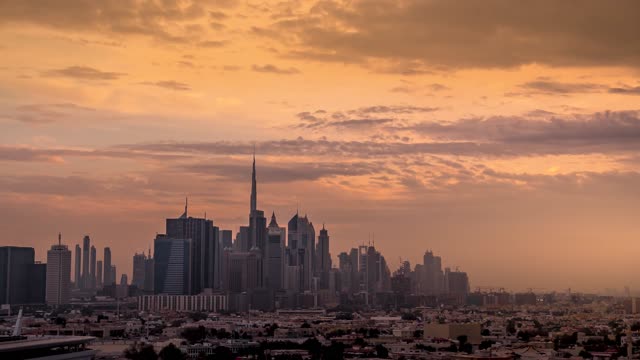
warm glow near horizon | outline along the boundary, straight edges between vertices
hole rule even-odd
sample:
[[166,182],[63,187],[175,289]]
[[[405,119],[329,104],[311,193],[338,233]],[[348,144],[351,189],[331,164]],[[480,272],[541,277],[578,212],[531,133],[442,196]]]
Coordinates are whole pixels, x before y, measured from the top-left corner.
[[325,223],[330,235],[332,257],[372,238],[394,271],[401,257],[415,264],[429,248],[442,257],[445,265],[469,272],[471,286],[586,290],[640,288],[634,271],[640,249],[640,89],[640,2],[539,1],[516,5],[509,1],[345,0],[236,1],[230,0],[186,1],[99,0],[95,1],[0,1],[0,225],[3,245],[33,246],[40,261],[62,231],[63,242],[74,248],[89,233],[101,259],[103,246],[110,246],[118,273],[131,272],[132,253],[147,251],[156,234],[164,231],[164,218],[180,216],[186,195],[193,215],[212,217],[216,226],[236,232],[248,219],[252,150],[257,152],[258,208],[276,215],[281,226],[300,208],[316,225]]

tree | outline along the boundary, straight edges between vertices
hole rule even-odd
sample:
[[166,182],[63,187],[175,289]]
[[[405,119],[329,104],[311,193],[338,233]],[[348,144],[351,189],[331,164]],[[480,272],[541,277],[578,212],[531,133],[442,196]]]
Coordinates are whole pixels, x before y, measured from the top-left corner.
[[315,338],[309,338],[302,344],[302,348],[308,351],[309,351],[309,353],[313,355],[319,355],[322,349],[322,344]]
[[204,313],[200,312],[193,312],[189,314],[189,316],[192,320],[196,322],[198,321],[207,319],[208,315]]
[[471,344],[468,342],[468,338],[467,335],[459,335],[457,339],[459,342],[459,351],[461,351],[470,354],[473,352],[473,348]]
[[587,351],[583,350],[582,349],[578,355],[584,359],[589,359],[593,358],[593,355]]
[[376,352],[376,356],[379,358],[387,358],[389,357],[389,353],[388,349],[381,344],[378,344],[375,348]]
[[54,323],[59,326],[64,327],[62,328],[66,327],[66,318],[58,316],[58,317],[55,318]]
[[208,357],[208,359],[223,360],[234,360],[234,355],[232,351],[227,347],[223,346],[219,346],[217,347],[216,347],[213,354]]
[[124,352],[124,358],[132,360],[154,360],[158,359],[158,356],[151,344],[147,344],[137,343],[138,344],[133,344],[128,348]]
[[401,317],[402,320],[411,321],[417,320],[417,316],[413,313],[408,312],[404,313],[403,313]]
[[181,350],[171,343],[170,344],[166,346],[161,350],[159,354],[159,358],[162,360],[185,360],[186,358],[186,354],[181,351]]
[[479,350],[483,350],[491,348],[492,346],[495,342],[491,340],[485,340],[481,342],[479,346]]
[[194,344],[200,342],[206,338],[206,329],[202,326],[198,326],[200,327],[190,327],[186,328],[182,331],[181,336],[189,342],[190,344]]
[[91,308],[87,307],[83,307],[80,311],[80,312],[82,316],[89,317],[93,315],[93,310]]
[[344,359],[344,348],[345,348],[344,344],[336,342],[332,342],[328,347],[324,347],[323,350],[322,355],[322,359],[331,360],[340,360]]

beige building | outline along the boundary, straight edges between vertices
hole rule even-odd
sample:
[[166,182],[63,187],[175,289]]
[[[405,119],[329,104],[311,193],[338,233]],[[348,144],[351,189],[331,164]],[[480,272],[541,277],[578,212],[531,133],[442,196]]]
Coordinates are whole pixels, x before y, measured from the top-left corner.
[[424,338],[441,338],[455,340],[460,336],[464,335],[467,336],[468,342],[472,344],[480,344],[482,340],[481,331],[481,325],[478,323],[448,323],[444,324],[434,323],[426,323],[424,329]]

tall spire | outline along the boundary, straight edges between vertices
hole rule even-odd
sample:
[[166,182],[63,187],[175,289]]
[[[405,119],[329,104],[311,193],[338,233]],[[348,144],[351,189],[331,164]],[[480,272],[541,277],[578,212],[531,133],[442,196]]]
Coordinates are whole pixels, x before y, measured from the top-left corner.
[[269,226],[269,228],[276,227],[278,227],[277,221],[276,219],[275,212],[272,212],[272,215],[271,220]]
[[185,207],[184,212],[180,217],[180,218],[185,219],[188,217],[188,197],[185,197]]
[[251,213],[252,215],[256,209],[257,211],[257,191],[256,176],[255,155],[255,144],[254,146],[253,161],[252,175],[252,179],[251,200]]

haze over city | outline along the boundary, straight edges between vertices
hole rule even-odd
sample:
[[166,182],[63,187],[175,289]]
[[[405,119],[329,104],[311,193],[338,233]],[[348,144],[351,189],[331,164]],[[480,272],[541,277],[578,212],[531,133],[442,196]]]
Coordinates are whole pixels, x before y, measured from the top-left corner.
[[34,247],[37,259],[44,261],[59,232],[70,249],[87,235],[99,250],[108,245],[120,272],[131,274],[133,252],[146,252],[165,227],[165,218],[179,218],[188,196],[190,215],[213,219],[216,226],[235,232],[248,222],[252,156],[256,152],[259,205],[268,218],[274,211],[283,227],[296,212],[309,215],[318,231],[324,222],[329,230],[334,265],[340,252],[372,241],[394,271],[404,259],[419,264],[426,249],[442,256],[445,266],[467,271],[472,286],[592,291],[640,289],[635,270],[640,249],[640,112],[640,42],[639,1],[617,1],[615,7],[603,1],[535,1],[513,7],[509,1],[462,2],[458,1],[164,1],[104,0],[87,2],[3,1],[0,5],[0,221],[3,245]]

